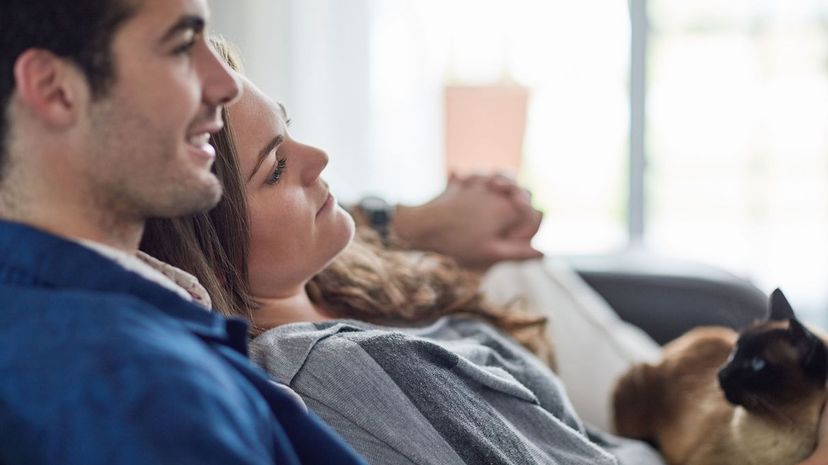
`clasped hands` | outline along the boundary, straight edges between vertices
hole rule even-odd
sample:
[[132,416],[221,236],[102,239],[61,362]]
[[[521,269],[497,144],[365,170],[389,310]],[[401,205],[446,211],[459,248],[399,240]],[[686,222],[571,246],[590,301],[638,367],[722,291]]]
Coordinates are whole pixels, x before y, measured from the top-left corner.
[[539,229],[543,214],[532,207],[530,192],[518,185],[511,177],[501,174],[486,175],[476,174],[465,176],[451,175],[444,191],[434,199],[420,206],[397,206],[391,228],[394,234],[414,249],[432,251],[452,257],[465,267],[481,271],[500,261],[539,258],[544,255],[530,244]]

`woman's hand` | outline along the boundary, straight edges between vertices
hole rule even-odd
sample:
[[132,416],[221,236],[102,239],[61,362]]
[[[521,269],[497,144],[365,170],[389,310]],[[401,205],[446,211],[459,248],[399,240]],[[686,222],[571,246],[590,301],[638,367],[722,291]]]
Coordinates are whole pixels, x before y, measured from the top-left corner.
[[820,419],[817,438],[817,446],[814,452],[804,461],[798,465],[828,465],[828,408],[823,407]]

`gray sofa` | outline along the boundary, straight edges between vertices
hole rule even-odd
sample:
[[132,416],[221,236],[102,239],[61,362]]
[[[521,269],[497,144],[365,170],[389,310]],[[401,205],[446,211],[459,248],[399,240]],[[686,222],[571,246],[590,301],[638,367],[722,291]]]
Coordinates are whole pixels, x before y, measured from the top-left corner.
[[585,281],[604,297],[621,318],[641,328],[662,345],[697,325],[724,325],[738,330],[757,320],[766,318],[769,297],[751,283],[728,272],[714,266],[655,255],[644,251],[628,251],[609,255],[577,256],[564,257]]

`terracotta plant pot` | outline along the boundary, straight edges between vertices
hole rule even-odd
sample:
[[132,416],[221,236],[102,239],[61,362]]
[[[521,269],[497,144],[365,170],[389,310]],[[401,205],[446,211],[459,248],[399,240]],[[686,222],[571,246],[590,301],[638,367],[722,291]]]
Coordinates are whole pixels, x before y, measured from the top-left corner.
[[448,172],[468,173],[478,171],[504,170],[515,174],[519,172],[522,155],[529,95],[528,89],[517,85],[493,85],[489,86],[446,86],[445,91],[445,159]]

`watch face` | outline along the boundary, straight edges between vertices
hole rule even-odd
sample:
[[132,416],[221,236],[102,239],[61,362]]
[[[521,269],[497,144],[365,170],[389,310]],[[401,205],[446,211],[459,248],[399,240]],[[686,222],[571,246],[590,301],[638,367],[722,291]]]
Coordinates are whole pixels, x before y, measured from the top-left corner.
[[378,197],[367,197],[360,200],[359,207],[367,217],[371,226],[383,235],[387,234],[387,229],[391,219],[393,209],[390,204],[383,199]]
[[366,197],[361,200],[359,205],[362,209],[366,211],[387,210],[391,207],[386,201],[381,198],[377,197]]

